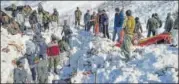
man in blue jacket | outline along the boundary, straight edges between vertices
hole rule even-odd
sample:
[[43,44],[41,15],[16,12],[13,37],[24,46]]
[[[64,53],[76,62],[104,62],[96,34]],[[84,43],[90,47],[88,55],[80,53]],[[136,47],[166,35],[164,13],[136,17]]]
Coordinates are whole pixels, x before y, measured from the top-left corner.
[[[116,13],[115,13],[115,18],[114,18],[114,32],[113,32],[113,39],[112,40],[115,41],[116,34],[118,34],[118,40],[117,41],[119,41],[120,40],[120,33],[122,29],[123,23],[124,22],[124,14],[123,14],[123,9],[121,11],[119,10],[119,8],[115,8]],[[119,11],[120,11],[120,12]]]

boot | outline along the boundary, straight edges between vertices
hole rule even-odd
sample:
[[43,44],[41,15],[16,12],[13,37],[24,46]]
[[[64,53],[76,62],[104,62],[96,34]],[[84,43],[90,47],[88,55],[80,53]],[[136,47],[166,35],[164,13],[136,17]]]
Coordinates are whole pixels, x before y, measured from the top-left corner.
[[57,76],[58,74],[58,72],[56,68],[55,67],[54,72]]

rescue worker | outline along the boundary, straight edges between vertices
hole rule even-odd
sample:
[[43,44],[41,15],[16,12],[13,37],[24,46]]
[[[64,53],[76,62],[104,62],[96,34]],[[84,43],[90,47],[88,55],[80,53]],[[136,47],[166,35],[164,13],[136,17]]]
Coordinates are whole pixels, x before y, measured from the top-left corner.
[[39,56],[38,54],[39,58],[39,61],[37,65],[37,72],[38,78],[37,76],[38,83],[47,83],[48,81],[48,62],[46,54],[47,46],[47,44],[45,42],[45,38],[41,38],[41,39],[38,43],[39,49],[40,47]]
[[142,37],[142,33],[143,31],[142,26],[139,20],[139,17],[136,17],[135,20],[136,25],[135,26],[134,32],[137,36],[138,38],[136,39],[140,39]]
[[92,26],[93,28],[93,33],[95,33],[95,29],[97,14],[96,16],[96,12],[93,12],[92,16],[91,14],[90,26],[89,31],[91,28]]
[[24,65],[22,60],[17,60],[16,62],[17,68],[14,69],[13,74],[14,72],[13,76],[14,82],[12,83],[27,83],[27,77],[28,73],[27,75],[27,70],[25,70]]
[[55,35],[52,34],[51,37],[51,41],[48,45],[47,49],[47,53],[49,62],[48,68],[48,72],[51,72],[52,67],[54,67],[54,71],[52,71],[56,74],[58,74],[57,68],[58,62],[59,64],[59,59],[60,51],[57,40],[56,39]]
[[68,61],[63,58],[65,57],[69,57],[67,58],[71,59],[69,58],[71,54],[70,51],[70,47],[66,41],[65,40],[63,36],[62,40],[59,40],[58,43],[60,50],[61,54],[60,52],[60,64],[62,68],[64,65],[65,63],[65,65],[70,64],[66,62]]
[[89,12],[90,12],[88,9],[84,16],[84,21],[85,27],[85,31],[89,31],[90,24],[90,20],[91,16]]
[[173,24],[174,22],[171,16],[171,13],[168,13],[167,16],[164,28],[165,30],[165,32],[171,32],[172,27],[173,29]]
[[79,28],[80,24],[81,17],[82,13],[79,8],[78,6],[77,9],[75,11],[75,28]]
[[17,15],[17,21],[20,25],[21,34],[22,33],[24,33],[25,28],[24,24],[25,20],[25,16],[23,12],[21,11],[23,10],[20,10]]
[[15,18],[16,17],[18,12],[17,7],[15,4],[12,4],[12,17]]
[[38,4],[38,10],[37,8],[38,12],[39,13],[43,13],[44,11],[43,7],[41,3]]
[[32,11],[31,7],[29,5],[25,5],[23,8],[23,11],[22,11],[25,16],[25,18],[28,18]]
[[122,8],[121,12],[119,8],[116,8],[115,11],[116,11],[114,21],[114,27],[113,36],[113,40],[112,38],[113,42],[114,42],[116,38],[115,38],[117,33],[118,36],[118,41],[117,39],[118,43],[120,39],[120,33],[122,30],[123,23],[124,21],[124,17],[123,10]]
[[71,50],[72,48],[72,33],[73,33],[71,29],[70,30],[70,26],[67,24],[67,20],[64,20],[64,23],[63,28],[61,34],[61,36],[64,32],[64,37],[65,41],[69,44]]
[[99,34],[99,18],[100,14],[99,11],[100,13],[99,9],[95,19],[95,33],[94,31],[96,37],[97,34]]
[[155,16],[156,15],[152,14],[152,17],[148,19],[147,24],[147,28],[148,32],[147,37],[150,37],[151,33],[152,33],[154,37],[156,35],[157,23],[158,25],[156,18],[155,20]]
[[106,38],[106,35],[108,39],[110,39],[108,29],[109,20],[108,15],[107,15],[105,10],[102,11],[101,19],[102,23],[103,37]]
[[131,49],[130,48],[132,44],[131,42],[132,42],[133,35],[134,35],[135,21],[134,17],[132,15],[132,11],[131,10],[127,10],[126,13],[127,19],[124,25],[124,31],[125,33],[123,43],[121,47],[121,50],[125,57],[124,61],[127,62],[130,60],[131,53],[130,55],[131,52]]
[[36,43],[35,41],[36,37],[37,36],[33,36],[33,39],[29,39],[26,43],[26,52],[24,58],[27,58],[30,69],[32,75],[32,79],[33,81],[31,82],[36,83],[37,82],[37,78],[36,80],[37,74],[37,70],[36,72],[37,67],[37,63],[39,51],[39,47]]
[[102,33],[103,31],[102,18],[101,19],[102,14],[102,10],[100,9],[98,9],[99,22],[99,32]]
[[51,16],[52,26],[53,28],[57,28],[57,27],[59,23],[59,14],[56,8],[54,8],[54,11],[52,15]]
[[157,13],[154,13],[154,17],[157,21],[157,25],[156,32],[157,36],[159,33],[159,28],[163,27],[162,26],[162,21],[159,17]]
[[37,15],[37,11],[36,13],[35,9],[29,17],[29,22],[31,26],[31,27],[34,31],[35,32],[39,32],[38,24]]
[[49,30],[50,17],[49,12],[43,12],[43,26],[46,31],[48,29]]
[[42,12],[38,12],[37,16],[38,26],[40,28],[40,32],[44,30],[43,27],[43,13]]
[[177,13],[177,17],[174,22],[174,25],[171,31],[172,37],[172,44],[169,46],[176,47],[178,44],[178,36],[179,22],[178,15]]

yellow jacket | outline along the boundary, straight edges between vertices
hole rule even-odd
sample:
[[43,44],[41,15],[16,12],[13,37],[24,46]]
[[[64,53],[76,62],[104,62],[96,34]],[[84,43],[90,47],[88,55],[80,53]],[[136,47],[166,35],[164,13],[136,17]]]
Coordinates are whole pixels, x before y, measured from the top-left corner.
[[128,16],[124,23],[125,33],[126,34],[130,35],[132,38],[134,34],[135,22],[135,20],[133,16],[129,16],[129,18]]

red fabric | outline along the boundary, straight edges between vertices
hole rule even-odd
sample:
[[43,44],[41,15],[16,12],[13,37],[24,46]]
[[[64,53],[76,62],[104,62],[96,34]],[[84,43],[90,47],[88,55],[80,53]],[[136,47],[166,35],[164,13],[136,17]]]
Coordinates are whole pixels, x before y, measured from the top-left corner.
[[124,37],[124,31],[123,29],[120,33],[120,41],[119,42],[115,44],[115,46],[120,47],[122,45]]
[[58,45],[54,45],[47,48],[47,55],[50,56],[55,56],[59,55],[60,51],[59,46]]
[[171,43],[171,35],[170,37],[169,33],[162,33],[164,34],[160,34],[147,39],[145,41],[141,42],[139,42],[138,46],[145,46],[153,44],[158,42],[159,41],[163,40],[167,43]]

